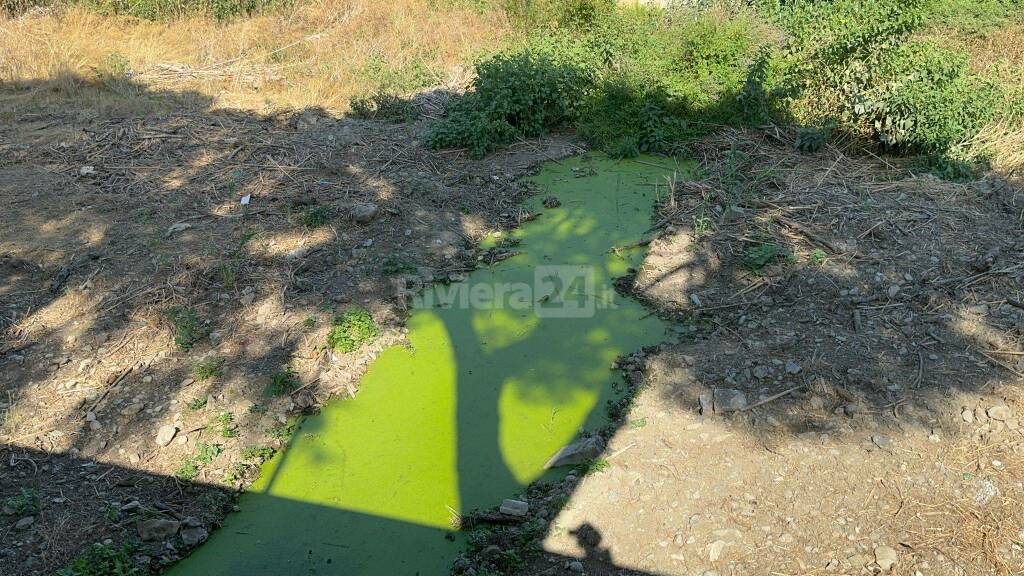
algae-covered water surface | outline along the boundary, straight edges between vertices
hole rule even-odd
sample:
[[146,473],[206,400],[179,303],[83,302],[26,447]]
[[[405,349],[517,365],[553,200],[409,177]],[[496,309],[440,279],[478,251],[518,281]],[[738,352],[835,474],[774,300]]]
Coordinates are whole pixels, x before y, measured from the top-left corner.
[[[231,515],[209,541],[169,573],[178,576],[317,574],[371,575],[446,574],[463,542],[450,529],[453,515],[498,504],[544,474],[544,462],[583,430],[602,426],[616,373],[608,368],[616,357],[664,339],[664,325],[635,302],[615,294],[611,283],[643,257],[639,250],[610,250],[636,242],[648,227],[656,192],[679,166],[666,159],[617,161],[595,156],[584,156],[546,165],[533,179],[543,191],[527,207],[542,214],[511,234],[518,256],[472,272],[464,282],[431,288],[415,297],[416,306],[408,321],[408,345],[388,349],[369,367],[355,399],[332,401],[319,414],[302,421],[289,447],[266,465],[261,477],[240,500],[241,512]],[[541,201],[554,195],[562,205],[547,210]]]

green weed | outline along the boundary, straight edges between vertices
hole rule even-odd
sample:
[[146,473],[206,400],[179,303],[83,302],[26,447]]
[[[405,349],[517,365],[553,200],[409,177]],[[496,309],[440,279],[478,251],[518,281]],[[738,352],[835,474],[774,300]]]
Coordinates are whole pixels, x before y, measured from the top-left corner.
[[186,481],[191,481],[196,478],[204,467],[212,462],[218,455],[222,453],[223,449],[220,445],[198,442],[196,446],[196,453],[183,460],[175,471],[175,476],[181,480]]
[[271,458],[276,451],[273,448],[265,446],[249,446],[241,449],[241,457],[245,460],[254,460],[261,463]]
[[237,429],[234,423],[234,415],[230,412],[225,411],[220,413],[215,420],[215,431],[221,438],[235,438],[238,434]]
[[334,318],[334,326],[329,333],[327,338],[329,346],[336,351],[344,353],[355,351],[364,344],[379,336],[380,330],[369,313],[361,308],[352,308]]
[[66,567],[56,572],[57,576],[142,576],[148,572],[133,562],[132,557],[136,550],[134,546],[128,544],[118,547],[99,544],[93,544],[77,557]]
[[26,488],[21,488],[17,495],[6,498],[3,502],[3,509],[14,515],[30,515],[38,513],[41,509],[42,501],[38,494],[33,490]]
[[197,381],[201,381],[213,378],[220,378],[223,374],[223,369],[226,359],[218,356],[208,356],[196,362],[193,366],[193,376]]
[[744,266],[753,271],[760,271],[777,258],[781,256],[787,255],[787,251],[781,247],[773,244],[760,244],[749,248],[745,251],[742,257],[742,262]]
[[296,389],[300,385],[300,381],[296,372],[291,367],[287,367],[272,374],[271,382],[265,391],[265,395],[273,397],[285,395]]
[[208,337],[211,329],[202,322],[194,309],[181,306],[175,306],[167,310],[165,314],[173,326],[174,332],[174,342],[180,349],[185,351],[189,350],[196,344]]
[[186,407],[188,411],[197,411],[203,409],[207,404],[209,400],[209,395],[203,395],[187,402]]

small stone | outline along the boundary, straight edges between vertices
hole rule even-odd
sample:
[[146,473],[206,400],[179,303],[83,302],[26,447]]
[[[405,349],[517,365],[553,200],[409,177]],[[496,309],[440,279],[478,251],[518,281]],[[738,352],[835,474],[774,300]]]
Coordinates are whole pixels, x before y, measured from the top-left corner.
[[798,364],[792,360],[788,360],[785,365],[785,370],[787,374],[797,374],[802,371],[802,367]]
[[974,414],[972,410],[968,408],[964,408],[961,413],[961,416],[964,422],[969,423],[969,424],[974,422]]
[[370,222],[377,217],[380,211],[379,206],[373,203],[355,203],[352,208],[352,217],[354,221],[361,224],[365,224]]
[[247,293],[242,295],[239,299],[240,304],[244,306],[250,306],[254,301],[255,297],[255,293]]
[[121,415],[131,417],[136,415],[140,413],[144,408],[144,404],[140,403],[132,403],[120,411]]
[[163,519],[151,519],[137,523],[137,529],[140,539],[144,541],[162,541],[174,536],[178,531],[180,524],[178,521]]
[[994,420],[1001,421],[1005,421],[1011,419],[1013,415],[1013,412],[1011,408],[1005,405],[991,406],[987,411],[987,415]]
[[584,573],[584,567],[582,563],[578,560],[574,560],[569,562],[567,566],[570,571],[576,573]]
[[713,397],[714,411],[720,413],[739,411],[747,408],[747,401],[746,396],[742,391],[728,388],[716,388],[713,392]]
[[169,445],[177,433],[178,429],[176,426],[167,424],[160,427],[155,438],[157,444],[163,447]]
[[880,435],[873,435],[871,438],[873,444],[879,448],[886,451],[891,451],[891,441],[888,437]]
[[528,503],[519,500],[511,499],[504,499],[498,511],[503,514],[522,517],[527,515],[529,508]]
[[97,415],[93,412],[91,411],[86,413],[85,420],[87,422],[92,422],[97,420]]
[[874,550],[875,562],[883,572],[890,572],[898,561],[898,553],[892,548],[888,546],[882,545],[876,547]]
[[570,465],[576,465],[593,459],[599,456],[604,450],[604,442],[599,436],[592,436],[566,446],[561,449],[554,455],[549,460],[545,465],[546,469]]
[[724,540],[716,540],[707,546],[708,555],[711,562],[716,562],[720,557],[724,549],[727,544]]
[[14,526],[16,530],[26,530],[34,524],[35,520],[34,516],[27,516],[17,521],[17,522]]
[[713,411],[713,397],[711,392],[704,391],[700,393],[698,397],[699,409],[701,415],[710,415]]

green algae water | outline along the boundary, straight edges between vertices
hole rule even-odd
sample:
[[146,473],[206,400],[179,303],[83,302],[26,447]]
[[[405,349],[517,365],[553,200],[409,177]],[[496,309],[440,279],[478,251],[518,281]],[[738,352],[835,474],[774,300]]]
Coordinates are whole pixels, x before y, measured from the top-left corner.
[[[261,477],[240,500],[241,511],[228,517],[207,543],[169,572],[174,576],[297,575],[444,575],[462,546],[462,537],[451,531],[453,515],[496,505],[545,474],[544,464],[561,447],[577,438],[580,431],[606,424],[605,402],[613,397],[612,380],[621,377],[608,368],[616,357],[664,340],[665,326],[637,303],[613,293],[612,281],[640,262],[641,250],[610,250],[638,241],[649,226],[657,187],[680,166],[667,159],[646,158],[636,161],[615,161],[599,156],[584,156],[546,165],[533,180],[543,191],[526,206],[541,215],[512,233],[519,256],[473,271],[464,282],[433,287],[415,297],[416,306],[408,321],[408,345],[386,349],[365,374],[355,400],[335,400],[300,425],[289,447],[265,465]],[[562,206],[545,210],[541,198],[555,195]]]

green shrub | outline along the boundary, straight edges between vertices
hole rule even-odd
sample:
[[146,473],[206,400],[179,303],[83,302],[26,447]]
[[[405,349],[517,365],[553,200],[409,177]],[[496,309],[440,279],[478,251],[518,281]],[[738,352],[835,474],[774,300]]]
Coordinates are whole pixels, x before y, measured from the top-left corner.
[[518,138],[536,137],[564,123],[577,117],[584,96],[594,79],[591,71],[572,62],[561,61],[552,54],[526,50],[521,52],[497,55],[478,64],[472,90],[457,102],[449,112],[449,119],[435,126],[428,136],[428,144],[436,148],[466,147],[474,157],[481,157],[487,153]]
[[42,500],[35,491],[22,487],[17,495],[6,498],[3,502],[3,509],[15,515],[31,515],[39,512],[42,505]]
[[334,350],[345,353],[352,352],[379,335],[380,331],[369,312],[361,308],[352,308],[335,317],[334,325],[327,338],[329,346]]

